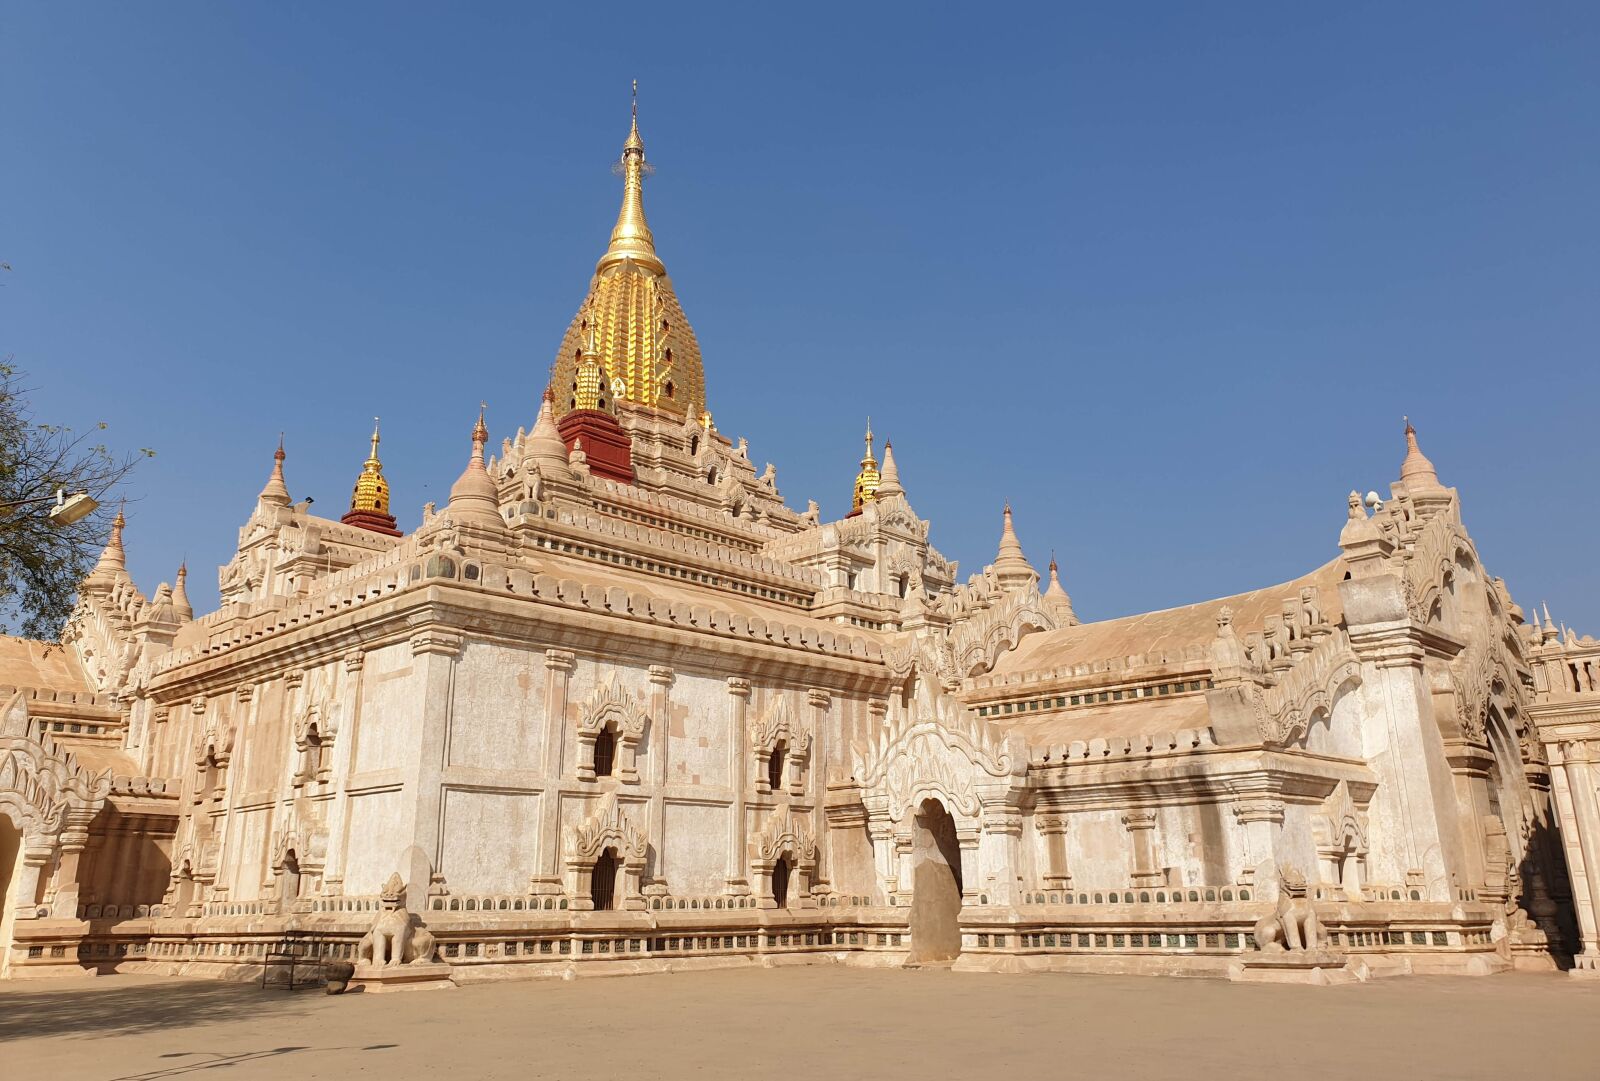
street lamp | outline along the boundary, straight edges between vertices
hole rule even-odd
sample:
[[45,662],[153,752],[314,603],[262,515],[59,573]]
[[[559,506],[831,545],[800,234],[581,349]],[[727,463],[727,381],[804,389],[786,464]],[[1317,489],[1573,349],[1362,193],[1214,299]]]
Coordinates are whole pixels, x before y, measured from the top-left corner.
[[99,506],[98,502],[85,491],[81,491],[68,496],[59,488],[56,495],[56,503],[48,513],[48,519],[54,524],[63,526],[74,524],[89,515]]
[[0,515],[8,514],[17,508],[54,500],[55,505],[47,512],[47,519],[52,526],[68,526],[80,521],[96,510],[100,504],[85,490],[69,495],[62,489],[58,489],[54,496],[45,496],[8,502],[0,502]]

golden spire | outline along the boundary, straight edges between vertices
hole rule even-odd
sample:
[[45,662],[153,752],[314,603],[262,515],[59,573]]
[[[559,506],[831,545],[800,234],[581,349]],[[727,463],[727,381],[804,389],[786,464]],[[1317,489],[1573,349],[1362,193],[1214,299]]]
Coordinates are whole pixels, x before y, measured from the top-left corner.
[[637,122],[637,80],[634,79],[632,121],[630,132],[625,142],[621,159],[617,167],[624,177],[624,195],[617,222],[612,231],[608,249],[597,265],[597,273],[613,265],[630,259],[637,264],[658,274],[664,274],[664,266],[656,254],[652,235],[647,223],[642,203],[642,186],[644,177],[650,172]]
[[593,328],[589,328],[581,352],[575,377],[572,404],[573,410],[596,410],[605,408],[605,373],[595,353]]
[[874,498],[881,482],[878,464],[873,452],[873,434],[868,417],[865,435],[865,450],[855,482],[853,495],[852,514],[860,512],[864,504]]
[[378,453],[380,439],[378,422],[379,418],[375,417],[370,453],[354,486],[350,510],[355,511],[371,511],[381,514],[388,514],[390,500],[389,487],[383,475]]

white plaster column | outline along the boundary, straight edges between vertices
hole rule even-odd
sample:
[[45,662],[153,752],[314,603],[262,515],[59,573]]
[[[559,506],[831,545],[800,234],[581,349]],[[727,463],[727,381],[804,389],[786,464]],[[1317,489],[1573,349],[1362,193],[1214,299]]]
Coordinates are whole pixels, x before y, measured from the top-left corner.
[[358,649],[344,655],[342,662],[343,677],[337,702],[337,726],[334,739],[334,760],[330,771],[336,787],[327,818],[328,848],[323,880],[323,894],[331,896],[342,896],[347,839],[344,826],[349,804],[348,786],[355,772],[355,744],[357,731],[361,723],[362,685],[365,654]]
[[887,797],[880,795],[863,795],[862,801],[867,817],[866,826],[872,849],[879,890],[884,900],[898,889],[896,858],[894,843],[894,824],[888,813]]
[[[1020,883],[1022,815],[1018,802],[1021,792],[1008,786],[1000,791],[979,791],[981,835],[978,856],[978,875],[976,881],[966,878],[965,860],[963,865],[964,885],[975,896],[979,891],[988,893],[992,903],[1007,905],[1016,903]],[[962,824],[957,820],[958,838]]]
[[[1380,885],[1419,881],[1430,901],[1454,901],[1454,875],[1467,886],[1454,780],[1435,717],[1430,686],[1424,666],[1429,629],[1413,620],[1393,543],[1361,512],[1358,501],[1339,539],[1351,575],[1338,586],[1352,648],[1361,661],[1359,694],[1363,755],[1380,781],[1369,805],[1369,872]],[[1433,637],[1432,646],[1448,652],[1452,641]]]
[[1590,744],[1582,739],[1558,744],[1560,761],[1552,761],[1557,800],[1568,859],[1569,878],[1582,941],[1582,948],[1574,958],[1576,972],[1600,975],[1600,816],[1595,793],[1595,774]]
[[[443,768],[452,707],[454,677],[463,642],[461,634],[439,628],[429,628],[414,634],[410,642],[421,715],[420,737],[409,787],[414,796],[415,815],[412,822],[411,837],[390,839],[397,861],[409,844],[416,844],[426,856],[431,867],[440,868],[440,842]],[[408,883],[408,889],[416,889],[416,884]]]
[[1041,877],[1043,886],[1047,889],[1071,889],[1072,883],[1066,843],[1067,817],[1060,814],[1040,814],[1035,816],[1035,827],[1044,841],[1047,864],[1045,872]]
[[730,810],[727,858],[726,885],[730,893],[741,895],[750,893],[747,865],[747,843],[745,820],[745,802],[750,766],[748,761],[746,720],[751,688],[749,681],[740,677],[729,677],[726,682],[729,697],[730,755],[730,774],[733,792]]
[[1282,800],[1274,797],[1254,797],[1236,801],[1232,806],[1233,815],[1242,828],[1245,839],[1245,853],[1239,879],[1254,881],[1254,871],[1265,863],[1277,867],[1277,839],[1285,819],[1285,807]]
[[903,822],[895,824],[892,835],[894,876],[896,887],[894,891],[897,895],[908,898],[913,894],[915,879],[915,854],[914,817],[909,817]]
[[47,843],[24,836],[19,860],[20,864],[15,878],[16,896],[13,906],[15,920],[39,918],[40,898],[40,886],[46,869],[55,857],[54,847]]
[[812,833],[817,846],[817,861],[812,880],[812,889],[817,893],[831,893],[830,868],[827,854],[829,850],[825,809],[825,784],[828,720],[833,697],[827,689],[813,688],[807,691],[808,703],[811,707],[811,746],[806,764],[807,774],[806,796],[811,802]]
[[976,823],[962,824],[958,822],[956,829],[962,886],[962,904],[976,903],[983,892],[981,877],[981,831]]
[[1132,854],[1131,885],[1136,888],[1160,886],[1164,884],[1163,870],[1157,866],[1154,841],[1154,834],[1157,823],[1157,814],[1148,810],[1131,810],[1121,815],[1121,821],[1129,836]]
[[52,916],[57,919],[77,919],[81,894],[84,901],[93,901],[92,891],[85,891],[79,880],[81,857],[88,844],[88,826],[98,809],[88,809],[70,805],[65,812],[65,827],[59,838],[58,857],[51,887]]
[[654,788],[649,805],[649,825],[650,841],[655,853],[654,876],[641,887],[648,893],[666,893],[667,885],[660,871],[665,839],[665,791],[668,775],[670,724],[668,717],[670,690],[675,680],[675,672],[667,666],[653,665],[649,669],[649,680],[652,686],[649,721],[651,766]]
[[540,832],[536,873],[530,877],[530,894],[560,894],[563,890],[561,867],[560,805],[565,738],[569,723],[566,715],[570,674],[575,664],[574,653],[553,648],[545,650],[544,729],[543,784],[540,800]]

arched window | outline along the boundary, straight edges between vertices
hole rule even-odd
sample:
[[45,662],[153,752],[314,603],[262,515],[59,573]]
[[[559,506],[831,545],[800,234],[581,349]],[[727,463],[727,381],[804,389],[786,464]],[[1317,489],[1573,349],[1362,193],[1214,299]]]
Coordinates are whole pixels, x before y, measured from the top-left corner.
[[772,880],[772,889],[774,901],[777,908],[787,908],[787,896],[791,874],[790,861],[786,858],[780,858],[773,867]]
[[708,484],[713,485],[717,483],[718,476],[716,466],[708,467],[706,478]]
[[596,777],[611,776],[613,772],[616,746],[616,737],[613,729],[607,725],[596,737],[594,749],[594,772]]
[[901,573],[896,578],[897,595],[901,600],[907,597],[909,585],[909,575],[905,573]]
[[780,740],[775,745],[769,757],[768,764],[768,784],[771,790],[775,792],[781,788],[783,771],[786,755],[786,744]]
[[594,911],[611,911],[615,905],[615,889],[619,861],[614,848],[608,848],[597,858],[591,877],[591,893]]
[[[663,389],[665,397],[669,400],[675,398],[675,384],[669,379],[665,384]],[[670,362],[670,349],[668,352],[668,358]]]
[[689,444],[689,453],[691,457],[697,455],[700,445],[700,437],[696,434],[691,437]]
[[297,853],[291,848],[284,856],[282,863],[282,879],[281,900],[292,900],[300,896],[301,876]]

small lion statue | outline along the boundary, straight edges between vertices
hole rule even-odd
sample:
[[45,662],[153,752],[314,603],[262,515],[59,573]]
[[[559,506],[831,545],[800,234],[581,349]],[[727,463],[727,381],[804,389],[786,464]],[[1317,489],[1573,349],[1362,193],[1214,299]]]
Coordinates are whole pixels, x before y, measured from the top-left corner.
[[1294,868],[1278,868],[1279,890],[1275,910],[1255,923],[1253,934],[1257,948],[1264,952],[1315,950],[1323,945],[1322,933],[1312,904],[1307,897],[1307,886],[1304,877]]
[[434,962],[435,938],[404,906],[405,885],[397,872],[384,885],[381,897],[382,909],[371,929],[359,942],[356,959],[378,966],[395,966],[407,964],[428,964]]

